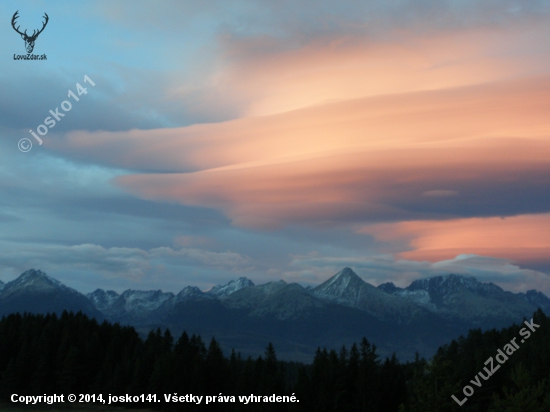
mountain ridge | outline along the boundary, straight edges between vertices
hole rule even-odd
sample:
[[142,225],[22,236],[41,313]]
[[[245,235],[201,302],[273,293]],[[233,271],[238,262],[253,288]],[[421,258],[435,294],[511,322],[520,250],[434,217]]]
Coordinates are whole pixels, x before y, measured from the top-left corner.
[[419,307],[415,304],[383,292],[362,279],[350,268],[345,268],[331,278],[311,290],[312,294],[322,299],[362,310],[382,320],[402,323],[408,323],[413,322],[419,318],[427,315],[424,308]]
[[129,289],[119,293],[99,288],[85,296],[40,271],[30,270],[0,287],[0,315],[10,311],[48,311],[59,312],[64,304],[68,310],[81,310],[91,316],[134,326],[141,333],[145,334],[152,329],[169,327],[176,335],[184,330],[207,337],[214,336],[228,347],[233,347],[245,354],[259,354],[270,340],[280,348],[281,357],[293,360],[307,359],[321,345],[335,347],[355,341],[365,336],[379,346],[381,353],[389,355],[396,350],[406,359],[414,357],[415,352],[430,356],[439,345],[475,327],[488,329],[521,321],[523,317],[528,317],[540,307],[544,311],[550,311],[550,299],[536,290],[515,294],[493,284],[479,282],[475,278],[452,274],[414,281],[406,288],[400,288],[389,282],[376,287],[366,282],[350,268],[345,268],[318,286],[305,288],[296,283],[287,283],[283,280],[256,285],[245,276],[202,292],[197,286],[186,286],[176,294],[159,290],[145,291]]
[[488,321],[499,326],[507,325],[509,319],[519,318],[539,308],[547,312],[550,308],[550,299],[540,292],[525,294],[509,292],[492,283],[482,283],[473,278],[454,274],[449,274],[425,279],[415,280],[407,288],[399,288],[391,283],[381,284],[378,288],[388,294],[401,297],[445,318],[455,320],[469,321],[473,327],[482,327]]

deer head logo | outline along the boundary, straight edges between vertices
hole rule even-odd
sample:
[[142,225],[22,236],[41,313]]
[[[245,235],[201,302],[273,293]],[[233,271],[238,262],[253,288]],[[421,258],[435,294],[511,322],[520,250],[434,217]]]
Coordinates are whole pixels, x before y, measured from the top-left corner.
[[19,31],[19,26],[15,27],[16,21],[18,17],[18,11],[12,16],[12,26],[16,32],[20,34],[22,38],[25,42],[25,46],[28,53],[32,53],[34,48],[35,42],[39,34],[43,31],[47,24],[49,19],[48,14],[44,13],[45,22],[43,23],[43,27],[39,30],[34,30],[32,35],[30,36],[27,35],[27,30],[24,32]]

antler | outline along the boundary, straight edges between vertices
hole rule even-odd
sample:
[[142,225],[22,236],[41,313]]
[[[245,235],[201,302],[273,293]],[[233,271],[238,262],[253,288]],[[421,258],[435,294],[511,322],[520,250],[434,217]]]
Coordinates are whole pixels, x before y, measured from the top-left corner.
[[31,37],[35,38],[43,31],[47,24],[49,20],[47,13],[43,13],[46,15],[42,17],[46,18],[45,19],[45,23],[44,21],[43,26],[43,27],[35,34],[33,30],[33,35]]
[[26,36],[26,29],[24,34],[19,30],[20,25],[16,28],[15,26],[16,20],[19,16],[18,15],[18,11],[16,11],[12,18],[12,26],[16,32],[23,36]]

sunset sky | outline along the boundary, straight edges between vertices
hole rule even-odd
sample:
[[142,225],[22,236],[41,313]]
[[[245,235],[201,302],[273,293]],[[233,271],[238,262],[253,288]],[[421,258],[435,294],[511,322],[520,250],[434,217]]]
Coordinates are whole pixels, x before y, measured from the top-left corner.
[[[178,291],[191,284],[204,290],[244,275],[258,284],[281,279],[306,285],[319,284],[347,265],[373,285],[389,281],[403,287],[416,279],[451,273],[471,275],[515,292],[538,289],[550,296],[550,9],[549,1],[474,0],[370,1],[216,1],[1,1],[0,5],[0,280],[7,282],[29,268],[40,269],[79,291],[132,289]],[[12,29],[11,18],[18,10],[20,30],[40,29],[46,11],[50,22],[36,40],[34,54],[47,54],[47,61],[14,60],[14,55],[26,54],[24,40]],[[57,107],[65,116],[44,134],[42,145],[31,135]],[[33,143],[30,152],[19,151],[18,142],[26,137]],[[87,94],[77,95],[76,82],[87,88]],[[72,103],[71,111],[60,110],[64,99]],[[67,97],[70,89],[80,101]],[[85,75],[96,84],[84,83]]]

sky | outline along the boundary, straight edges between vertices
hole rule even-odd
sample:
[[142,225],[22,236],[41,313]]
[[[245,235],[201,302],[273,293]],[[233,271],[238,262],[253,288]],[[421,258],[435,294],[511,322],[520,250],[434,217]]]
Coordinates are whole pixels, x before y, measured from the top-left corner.
[[[347,266],[374,286],[390,281],[404,288],[417,279],[452,273],[472,276],[518,293],[536,288],[550,296],[550,5],[545,1],[482,0],[356,1],[295,0],[291,1],[215,0],[13,1],[0,2],[0,281],[7,282],[34,267],[80,291],[139,289],[177,292],[190,284],[206,290],[244,275],[258,284],[281,279],[315,286]],[[48,23],[35,42],[33,54],[47,56],[47,60],[21,60],[26,44],[10,23],[17,10],[16,28],[29,34],[42,27],[47,12]]]

